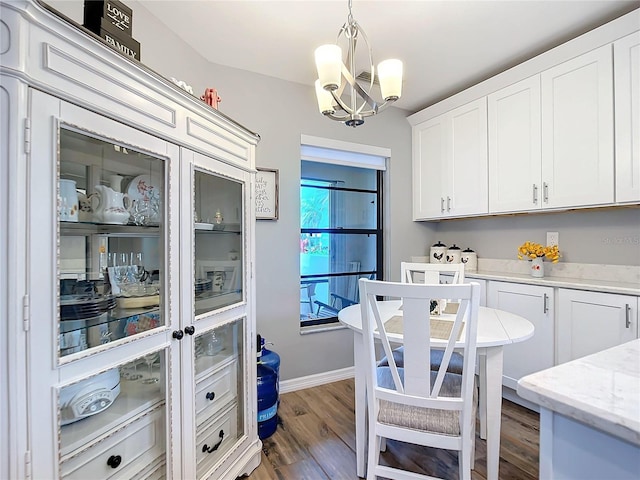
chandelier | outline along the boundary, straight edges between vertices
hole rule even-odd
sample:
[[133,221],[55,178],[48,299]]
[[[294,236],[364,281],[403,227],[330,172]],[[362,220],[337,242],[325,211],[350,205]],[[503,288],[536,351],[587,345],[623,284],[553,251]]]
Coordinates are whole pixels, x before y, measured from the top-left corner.
[[[348,0],[349,13],[347,21],[340,30],[335,44],[329,44],[318,47],[315,51],[315,60],[319,79],[314,83],[320,112],[328,118],[345,123],[347,126],[356,127],[363,124],[365,118],[376,114],[401,97],[403,63],[396,59],[389,59],[379,63],[376,72],[374,68],[371,48],[365,33],[352,15],[352,0]],[[369,71],[358,74],[356,68],[356,48],[361,38],[367,50]],[[374,85],[379,85],[383,103],[376,102],[371,95]],[[343,54],[340,45],[341,40],[347,42],[346,62],[342,62]],[[357,81],[363,79],[368,86],[368,91]]]

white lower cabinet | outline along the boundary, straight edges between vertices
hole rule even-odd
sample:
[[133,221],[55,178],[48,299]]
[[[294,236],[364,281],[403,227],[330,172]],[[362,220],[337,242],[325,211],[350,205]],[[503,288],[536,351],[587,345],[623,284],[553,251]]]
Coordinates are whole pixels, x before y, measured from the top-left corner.
[[487,306],[510,312],[521,316],[532,322],[535,328],[534,336],[526,341],[504,347],[503,385],[512,389],[516,388],[518,380],[523,376],[554,366],[554,288],[495,281],[489,281],[487,289]]
[[562,363],[591,354],[636,339],[638,335],[638,297],[632,296],[567,289],[559,288],[558,294],[557,362]]

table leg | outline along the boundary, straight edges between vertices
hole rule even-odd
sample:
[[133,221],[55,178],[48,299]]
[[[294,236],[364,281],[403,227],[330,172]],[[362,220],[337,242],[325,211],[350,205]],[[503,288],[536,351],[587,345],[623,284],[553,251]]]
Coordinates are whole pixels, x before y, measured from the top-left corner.
[[502,394],[503,346],[486,348],[486,402],[487,416],[486,420],[487,454],[487,480],[498,480],[500,449],[501,412]]
[[354,332],[354,367],[355,373],[354,384],[355,392],[355,413],[356,435],[356,445],[357,477],[366,477],[365,462],[366,430],[366,419],[367,415],[366,404],[366,390],[364,364],[364,346],[363,335],[358,332]]
[[486,440],[487,434],[487,399],[486,394],[487,390],[486,367],[486,352],[483,348],[478,355],[479,366],[478,370],[479,374],[479,406],[480,428],[480,438]]

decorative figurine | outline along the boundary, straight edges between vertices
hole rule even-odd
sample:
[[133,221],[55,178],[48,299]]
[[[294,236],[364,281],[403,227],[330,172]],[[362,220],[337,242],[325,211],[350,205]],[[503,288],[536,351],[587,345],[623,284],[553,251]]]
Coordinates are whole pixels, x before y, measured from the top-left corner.
[[207,88],[201,98],[203,101],[215,109],[218,109],[218,105],[221,101],[221,99],[218,95],[218,91],[214,88]]

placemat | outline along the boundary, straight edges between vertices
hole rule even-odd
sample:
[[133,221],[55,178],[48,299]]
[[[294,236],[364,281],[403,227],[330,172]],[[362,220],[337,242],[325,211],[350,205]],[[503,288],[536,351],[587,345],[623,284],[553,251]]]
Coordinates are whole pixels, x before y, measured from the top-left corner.
[[[445,340],[449,339],[455,321],[445,320],[438,318],[430,317],[430,321],[431,337],[436,339]],[[388,333],[401,334],[403,333],[403,316],[399,315],[395,315],[385,322],[385,328]],[[459,341],[464,327],[464,322],[462,323],[463,327],[460,331],[457,339]]]

